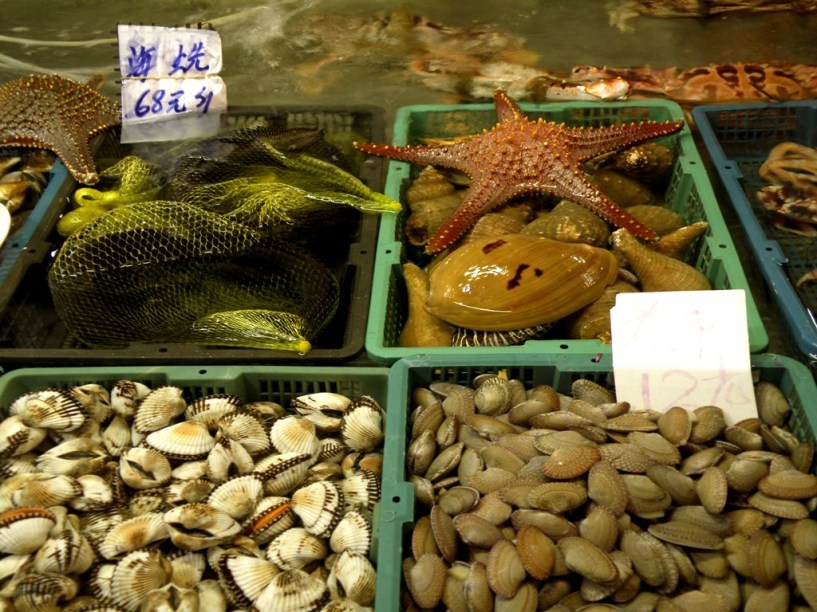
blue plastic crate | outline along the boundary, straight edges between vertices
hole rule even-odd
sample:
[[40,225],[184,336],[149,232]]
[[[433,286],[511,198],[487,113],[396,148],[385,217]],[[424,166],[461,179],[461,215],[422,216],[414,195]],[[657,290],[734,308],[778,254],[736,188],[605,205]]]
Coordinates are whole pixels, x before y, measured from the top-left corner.
[[795,281],[805,273],[817,268],[817,252],[814,239],[796,235],[777,228],[770,221],[769,213],[758,202],[756,195],[758,189],[766,184],[757,172],[774,146],[788,141],[811,147],[817,147],[817,101],[798,101],[783,103],[705,105],[693,109],[693,116],[718,175],[739,218],[751,250],[776,305],[782,314],[789,343],[812,368],[817,368],[817,323],[814,318],[817,307],[817,283],[806,283],[798,288]]

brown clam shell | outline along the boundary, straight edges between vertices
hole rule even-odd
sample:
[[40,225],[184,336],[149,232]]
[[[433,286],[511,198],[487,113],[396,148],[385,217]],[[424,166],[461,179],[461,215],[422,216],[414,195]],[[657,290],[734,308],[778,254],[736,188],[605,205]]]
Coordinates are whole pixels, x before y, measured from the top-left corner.
[[771,497],[794,500],[811,498],[817,495],[817,475],[802,473],[798,470],[791,469],[765,475],[758,483],[758,490]]
[[515,234],[473,241],[457,249],[436,265],[429,275],[429,292],[426,308],[433,315],[454,325],[467,328],[494,331],[524,328],[555,321],[596,300],[616,277],[618,266],[615,256],[610,251],[582,244],[569,244],[525,234]]
[[554,567],[556,552],[556,545],[547,535],[533,525],[528,524],[521,527],[517,534],[517,550],[523,565],[530,576],[537,580],[545,580],[550,577]]
[[575,478],[587,472],[600,458],[600,453],[597,447],[591,446],[565,446],[554,451],[543,467],[543,472],[547,477],[559,480],[567,480]]

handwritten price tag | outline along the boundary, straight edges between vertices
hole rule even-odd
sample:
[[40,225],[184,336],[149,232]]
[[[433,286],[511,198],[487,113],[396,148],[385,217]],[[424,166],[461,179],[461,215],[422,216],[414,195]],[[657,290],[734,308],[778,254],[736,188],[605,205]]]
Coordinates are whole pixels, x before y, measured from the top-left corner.
[[757,415],[751,373],[745,296],[742,289],[692,292],[667,292],[620,294],[611,313],[613,367],[617,400],[630,402],[633,407],[664,411],[675,405],[691,409],[706,405],[716,405],[723,409],[730,424]]
[[220,123],[219,116],[227,109],[226,86],[218,75],[222,66],[220,36],[214,31],[191,28],[169,28],[154,26],[119,25],[118,30],[120,69],[122,76],[122,142],[134,142],[170,140],[210,135],[218,130]]

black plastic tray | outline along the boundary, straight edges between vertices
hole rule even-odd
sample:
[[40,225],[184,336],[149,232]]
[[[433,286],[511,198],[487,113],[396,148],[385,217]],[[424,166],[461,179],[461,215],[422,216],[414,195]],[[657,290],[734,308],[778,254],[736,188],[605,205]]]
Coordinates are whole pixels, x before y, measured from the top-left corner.
[[[47,280],[47,272],[61,241],[55,229],[59,217],[71,207],[69,199],[77,185],[58,160],[53,172],[49,189],[38,206],[36,227],[32,228],[0,280],[0,372],[17,368],[62,365],[164,364],[309,363],[330,364],[352,360],[363,353],[373,273],[379,218],[371,214],[361,214],[358,227],[348,243],[339,242],[339,248],[349,250],[337,253],[337,261],[329,262],[340,283],[341,297],[338,312],[324,331],[312,341],[313,349],[304,355],[288,351],[215,347],[167,343],[136,343],[120,349],[89,349],[71,335],[55,312]],[[383,110],[373,105],[328,107],[233,107],[221,118],[224,126],[235,126],[259,118],[284,128],[296,127],[321,128],[327,133],[352,132],[372,141],[381,142],[385,137],[385,119]],[[358,177],[372,189],[383,191],[386,164],[380,158],[368,157],[358,167]],[[96,138],[95,151],[129,150],[129,145],[119,145],[114,136]]]

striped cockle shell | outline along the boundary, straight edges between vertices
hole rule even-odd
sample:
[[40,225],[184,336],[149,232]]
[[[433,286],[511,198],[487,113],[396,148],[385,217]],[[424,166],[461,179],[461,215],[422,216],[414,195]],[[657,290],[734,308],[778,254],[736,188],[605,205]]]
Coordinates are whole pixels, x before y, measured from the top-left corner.
[[163,520],[163,514],[159,512],[151,512],[123,521],[110,530],[98,546],[99,553],[106,559],[112,559],[145,547],[152,543],[168,538],[169,534]]
[[331,592],[335,591],[338,597],[347,598],[361,605],[368,606],[374,603],[376,589],[376,571],[366,554],[347,549],[338,554],[335,560],[327,580]]
[[208,454],[206,461],[206,475],[212,481],[217,483],[222,482],[233,476],[251,473],[255,467],[255,462],[246,449],[236,441],[222,437],[215,444]]
[[269,437],[273,447],[280,453],[305,453],[315,458],[319,452],[320,444],[314,423],[300,416],[290,415],[275,421],[270,429]]
[[429,292],[426,307],[431,314],[456,326],[491,331],[498,331],[531,327],[560,319],[597,299],[616,278],[618,264],[611,251],[581,244],[569,244],[532,235],[510,234],[502,236],[475,240],[456,249],[433,267],[429,274]]
[[12,415],[0,421],[0,457],[4,458],[26,454],[36,448],[47,437],[47,430],[43,428],[29,426],[25,424],[22,417],[18,415]]
[[347,408],[343,418],[341,433],[344,442],[350,449],[358,451],[371,451],[381,443],[384,437],[383,426],[383,411],[375,399],[370,396],[360,396],[352,401]]
[[8,414],[19,414],[25,424],[29,426],[63,432],[69,432],[74,431],[82,427],[88,417],[87,412],[80,402],[67,390],[48,389],[32,392],[21,398],[21,404],[13,403]]
[[266,558],[282,570],[301,569],[314,561],[325,559],[329,553],[329,549],[323,539],[309,533],[306,529],[299,527],[293,527],[285,531],[273,539],[266,548]]
[[329,598],[329,591],[325,581],[311,576],[302,570],[287,570],[275,575],[254,603],[254,608],[261,610],[320,610]]
[[361,469],[340,481],[339,485],[343,495],[344,500],[345,510],[348,511],[357,508],[364,508],[370,511],[374,509],[375,504],[379,502],[381,493],[380,480],[379,475],[369,470]]
[[216,439],[225,437],[237,442],[245,448],[252,457],[269,452],[271,443],[268,433],[262,421],[249,413],[241,412],[233,412],[225,415],[219,419]]
[[155,389],[137,406],[132,425],[137,433],[145,434],[156,431],[171,424],[175,418],[183,413],[187,406],[186,402],[183,397],[183,390],[178,387],[167,385]]
[[34,561],[34,567],[37,572],[44,574],[80,574],[88,570],[96,560],[96,555],[88,539],[80,533],[76,525],[72,524],[64,529],[58,534],[48,538],[41,548],[37,551]]
[[[8,479],[3,484],[3,494],[8,490],[11,504],[15,507],[47,507],[63,505],[79,496],[82,492],[82,488],[75,477],[63,475],[55,475],[47,473],[35,473],[22,475]],[[9,490],[13,486],[13,491]]]
[[186,480],[175,480],[168,484],[163,491],[163,500],[166,505],[171,506],[176,506],[188,503],[196,503],[205,501],[215,487],[216,484],[205,478],[197,478]]
[[332,392],[316,392],[291,399],[290,405],[297,413],[312,421],[320,431],[333,432],[340,430],[344,413],[352,400],[343,394]]
[[340,520],[344,511],[343,493],[338,486],[331,482],[325,481],[319,481],[304,487],[299,488],[291,495],[291,509],[300,518],[303,525],[309,532],[320,537],[329,537],[332,531]]
[[243,405],[241,400],[237,395],[221,393],[222,394],[213,394],[198,398],[189,403],[185,408],[184,413],[186,420],[200,422],[207,426],[211,432],[217,431],[219,422],[222,417],[237,411]]
[[204,503],[189,503],[174,508],[165,513],[163,517],[169,531],[171,540],[175,546],[187,551],[196,551],[216,545],[229,540],[238,534],[241,529],[238,523],[226,513]]
[[128,509],[133,517],[155,512],[162,513],[170,507],[165,501],[165,492],[160,488],[135,491],[127,502]]
[[255,472],[259,474],[264,484],[264,489],[267,495],[285,495],[303,483],[310,466],[313,462],[313,457],[310,453],[296,452],[286,452],[269,455],[255,464]]
[[134,416],[138,406],[141,401],[150,394],[151,390],[148,386],[138,381],[120,380],[115,383],[110,391],[110,401],[113,411],[120,416],[128,419]]
[[133,611],[139,610],[147,594],[155,589],[160,588],[169,582],[172,570],[170,563],[166,556],[158,550],[141,549],[130,553],[115,564],[110,582],[110,597],[116,605],[121,606],[124,610]]
[[108,454],[103,444],[96,439],[81,437],[66,440],[40,454],[35,461],[35,465],[44,472],[72,476],[76,477],[81,475],[99,472],[109,459]]
[[136,489],[145,489],[163,485],[169,482],[171,477],[171,467],[167,456],[155,449],[138,447],[133,447],[123,452],[119,460],[119,474],[125,484]]
[[373,531],[371,519],[368,513],[358,510],[351,510],[345,514],[333,531],[329,539],[329,544],[332,551],[339,553],[348,549],[364,554],[369,554],[372,543]]
[[262,478],[258,474],[252,473],[233,477],[215,487],[206,498],[205,502],[209,505],[224,512],[236,520],[242,520],[253,512],[258,501],[264,496],[264,486]]
[[263,498],[257,503],[252,516],[243,523],[243,533],[252,538],[259,544],[265,544],[281,533],[295,525],[296,517],[292,510],[289,498],[280,496],[268,496]]
[[219,556],[215,564],[215,569],[219,577],[219,582],[227,596],[234,605],[249,608],[258,598],[270,582],[281,570],[270,561],[247,555],[240,555],[229,551]]
[[9,605],[15,610],[61,610],[63,602],[74,601],[80,589],[79,581],[75,577],[56,574],[43,574],[29,573],[13,587],[13,598]]
[[317,460],[318,463],[325,462],[340,463],[348,453],[349,450],[343,442],[333,437],[323,438],[320,441],[320,449],[318,453]]
[[109,454],[113,457],[119,457],[125,449],[131,447],[131,435],[130,426],[127,419],[115,413],[113,417],[104,427],[101,434],[101,441]]
[[71,500],[68,501],[68,506],[77,511],[90,511],[100,509],[108,506],[113,503],[114,493],[111,483],[106,479],[94,474],[87,474],[77,478],[77,482],[81,489],[81,493]]
[[206,425],[192,421],[182,421],[152,432],[145,437],[145,442],[147,446],[160,452],[169,458],[181,460],[192,460],[206,457],[215,444],[215,440],[208,430]]
[[182,588],[189,589],[194,589],[202,579],[204,572],[207,567],[207,560],[205,554],[196,552],[181,552],[175,551],[168,555],[172,568],[172,579],[174,584]]

